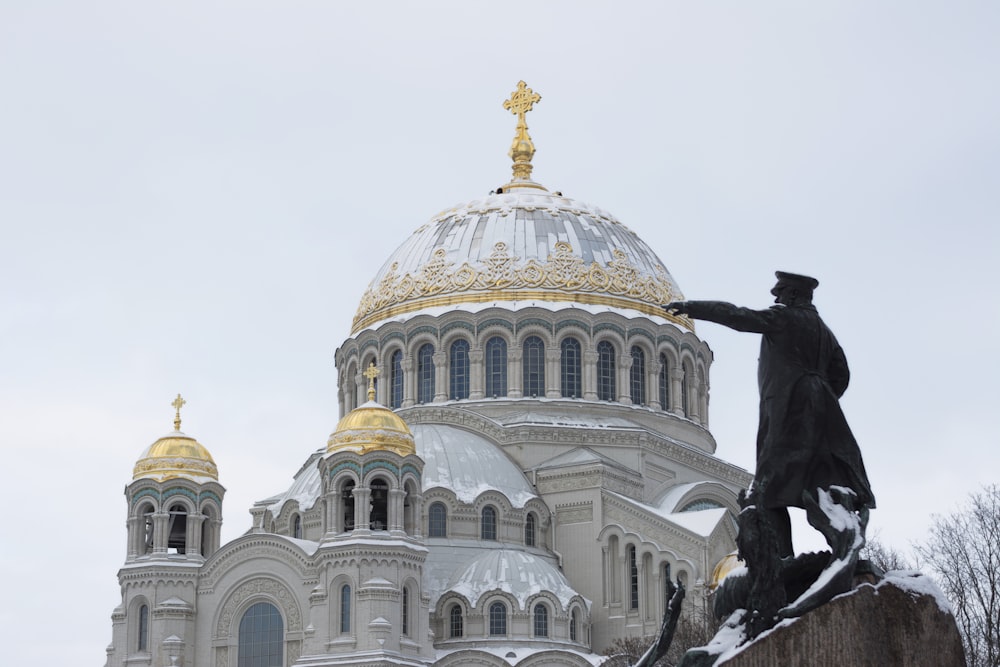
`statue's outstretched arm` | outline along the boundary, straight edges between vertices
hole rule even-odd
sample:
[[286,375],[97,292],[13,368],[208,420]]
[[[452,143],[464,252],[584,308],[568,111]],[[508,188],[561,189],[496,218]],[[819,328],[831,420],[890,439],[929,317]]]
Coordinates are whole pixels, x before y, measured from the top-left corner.
[[764,310],[755,310],[736,306],[730,303],[718,301],[684,301],[670,303],[664,306],[666,310],[688,315],[690,318],[715,322],[739,331],[761,333],[778,330],[784,326],[784,319],[782,315],[783,307],[777,307]]

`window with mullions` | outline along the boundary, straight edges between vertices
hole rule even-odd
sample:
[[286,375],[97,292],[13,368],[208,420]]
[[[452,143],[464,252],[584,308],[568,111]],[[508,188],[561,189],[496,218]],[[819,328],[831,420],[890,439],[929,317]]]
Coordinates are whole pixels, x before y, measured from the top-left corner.
[[522,349],[523,353],[522,361],[523,375],[523,395],[532,397],[545,396],[545,357],[543,340],[536,336],[531,336],[524,340]]
[[536,519],[534,513],[529,512],[526,517],[524,532],[524,541],[526,546],[536,546]]
[[637,346],[632,346],[631,353],[632,365],[630,371],[630,397],[633,404],[638,405],[646,405],[645,370],[645,356],[643,350]]
[[570,639],[572,641],[577,641],[578,633],[578,611],[574,608],[571,613],[569,633]]
[[581,343],[576,339],[571,337],[564,339],[561,344],[560,366],[561,396],[571,398],[580,398],[582,394],[582,366]]
[[491,506],[487,506],[482,509],[481,516],[481,540],[497,540],[497,518],[496,509]]
[[616,352],[614,347],[609,341],[601,341],[597,346],[598,359],[597,362],[597,378],[598,400],[611,401],[616,400],[615,356]]
[[433,357],[434,355],[434,347],[429,343],[419,347],[417,358],[417,403],[428,403],[432,402],[435,394],[435,373]]
[[464,632],[464,620],[461,605],[455,604],[450,608],[449,617],[450,621],[449,628],[449,636],[452,638],[458,638],[463,636]]
[[539,603],[534,606],[533,614],[534,636],[537,637],[548,637],[548,609],[543,603]]
[[283,663],[283,622],[280,614],[275,606],[266,602],[260,602],[253,605],[247,610],[239,624],[238,655],[237,667],[281,667]]
[[497,335],[487,341],[485,348],[485,397],[505,397],[507,393],[507,344],[505,340]]
[[462,338],[452,343],[450,348],[449,371],[449,397],[453,400],[463,400],[469,398],[469,376],[470,372],[469,357],[469,343]]
[[301,539],[303,535],[302,532],[302,524],[301,515],[296,514],[293,519],[292,535],[294,538]]
[[507,610],[505,605],[500,602],[494,602],[489,609],[489,634],[492,636],[503,636],[507,634]]
[[639,580],[636,556],[636,550],[634,546],[628,546],[628,561],[630,585],[629,602],[629,608],[635,610],[639,609]]
[[435,502],[430,505],[428,513],[428,537],[447,537],[447,509],[443,502]]
[[401,407],[403,399],[403,384],[404,380],[403,376],[402,363],[403,354],[401,350],[397,350],[390,356],[390,390],[389,407],[395,409]]
[[670,393],[669,389],[670,383],[669,366],[666,354],[661,354],[659,358],[661,367],[659,374],[658,386],[659,394],[659,400],[662,410],[669,411],[670,407]]

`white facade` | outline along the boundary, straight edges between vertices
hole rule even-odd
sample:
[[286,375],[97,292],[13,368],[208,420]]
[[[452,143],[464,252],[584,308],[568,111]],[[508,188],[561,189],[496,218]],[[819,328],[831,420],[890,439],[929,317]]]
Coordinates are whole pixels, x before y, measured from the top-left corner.
[[[115,611],[107,665],[253,666],[332,665],[593,665],[616,637],[654,634],[663,613],[666,576],[679,579],[688,587],[687,605],[703,605],[714,566],[734,549],[738,490],[749,485],[750,474],[717,458],[708,425],[711,352],[686,320],[665,318],[658,306],[681,293],[656,254],[611,215],[525,181],[514,181],[490,196],[445,212],[419,228],[381,268],[362,299],[353,332],[336,351],[341,417],[382,409],[364,401],[370,364],[380,370],[374,398],[407,422],[415,449],[378,446],[381,431],[373,426],[362,448],[337,446],[299,454],[305,461],[286,492],[254,504],[252,530],[226,545],[218,544],[223,489],[214,477],[173,460],[170,474],[157,473],[156,458],[128,485],[128,556],[120,573],[123,602]],[[209,456],[206,451],[185,454],[195,463]]]

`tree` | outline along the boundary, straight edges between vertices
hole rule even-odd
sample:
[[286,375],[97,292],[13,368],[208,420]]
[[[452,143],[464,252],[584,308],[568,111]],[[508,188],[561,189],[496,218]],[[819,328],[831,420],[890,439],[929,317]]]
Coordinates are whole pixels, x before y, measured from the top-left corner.
[[860,557],[867,560],[885,572],[903,570],[912,570],[917,569],[906,556],[894,547],[883,542],[877,531],[866,537],[866,544],[860,553]]
[[[718,630],[719,622],[713,618],[709,612],[694,608],[680,617],[669,651],[666,655],[655,663],[654,667],[673,667],[679,663],[688,649],[708,644]],[[639,660],[656,638],[652,636],[638,637],[618,638],[604,651],[604,655],[614,656],[602,664],[602,667],[629,667]]]
[[921,558],[934,572],[945,594],[952,603],[956,620],[963,637],[967,660],[970,667],[1000,667],[1000,485],[994,484],[970,495],[966,504],[956,513],[946,516],[935,515],[928,540],[914,547]]

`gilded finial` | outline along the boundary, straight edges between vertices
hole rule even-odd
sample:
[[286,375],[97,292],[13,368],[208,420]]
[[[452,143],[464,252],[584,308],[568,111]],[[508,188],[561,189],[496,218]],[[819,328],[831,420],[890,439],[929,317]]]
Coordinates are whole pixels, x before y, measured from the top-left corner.
[[375,399],[375,380],[380,372],[373,362],[371,362],[368,368],[364,371],[363,375],[368,378],[369,382],[367,393],[368,401],[373,402]]
[[174,427],[176,431],[180,431],[181,420],[180,415],[180,409],[187,403],[178,392],[177,398],[170,405],[175,408],[175,412]]
[[532,168],[531,161],[535,152],[535,147],[528,133],[528,128],[525,118],[526,113],[532,110],[534,104],[540,101],[541,96],[526,86],[523,80],[518,83],[517,88],[504,103],[503,107],[517,116],[516,134],[508,154],[513,159],[513,181],[530,180]]

